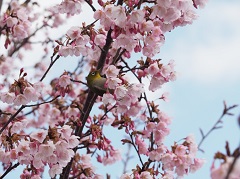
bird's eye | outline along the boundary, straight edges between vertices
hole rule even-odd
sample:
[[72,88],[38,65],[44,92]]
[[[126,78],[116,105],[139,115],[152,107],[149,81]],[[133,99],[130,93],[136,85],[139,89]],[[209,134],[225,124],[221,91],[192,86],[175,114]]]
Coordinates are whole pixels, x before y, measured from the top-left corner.
[[95,74],[95,72],[91,72],[91,75],[94,76]]

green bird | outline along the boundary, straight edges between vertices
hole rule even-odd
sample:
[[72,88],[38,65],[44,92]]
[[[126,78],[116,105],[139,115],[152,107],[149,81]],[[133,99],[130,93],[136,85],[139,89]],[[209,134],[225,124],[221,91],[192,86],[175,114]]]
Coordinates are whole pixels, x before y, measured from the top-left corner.
[[106,93],[107,89],[105,86],[105,84],[107,79],[101,76],[99,71],[97,70],[93,71],[91,71],[86,78],[87,80],[88,87],[89,87],[91,91],[99,95],[99,96],[103,96],[104,93]]

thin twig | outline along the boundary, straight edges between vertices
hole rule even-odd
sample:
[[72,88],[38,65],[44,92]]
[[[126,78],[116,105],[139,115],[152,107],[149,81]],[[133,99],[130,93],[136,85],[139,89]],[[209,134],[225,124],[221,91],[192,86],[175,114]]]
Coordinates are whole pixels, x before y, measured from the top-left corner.
[[111,29],[110,29],[107,34],[106,42],[104,46],[101,54],[99,60],[97,67],[97,69],[102,69],[105,63],[106,58],[112,42],[112,39],[111,34],[113,30]]
[[[52,61],[51,59],[51,62],[48,68],[40,80],[40,81],[44,81],[43,80],[46,76],[49,71],[53,65],[60,57],[58,54],[55,59]],[[53,58],[52,56],[51,58]]]
[[36,104],[28,105],[22,105],[17,111],[17,112],[12,115],[4,125],[1,129],[0,132],[0,134],[3,132],[10,122],[12,122],[17,115],[25,108],[28,107],[32,107],[41,105],[46,103],[50,103],[59,97],[60,96],[56,96],[56,97],[49,101],[44,102]]
[[124,166],[123,170],[123,174],[127,172],[127,165],[129,161],[129,160],[133,158],[134,157],[130,155],[131,153],[131,149],[132,145],[131,144],[127,144],[128,146],[128,150],[125,156],[126,156],[126,160],[123,160],[123,166]]
[[139,151],[134,143],[133,138],[131,134],[129,134],[131,139],[131,143],[136,151],[138,155],[140,161],[142,165],[143,167],[144,165],[144,164],[140,155]]
[[47,101],[40,103],[29,105],[25,105],[25,107],[32,107],[39,106],[43,104],[50,103],[57,99],[60,95],[57,96],[52,99],[53,100]]
[[1,15],[1,10],[3,2],[3,0],[0,0],[0,13]]
[[85,0],[86,3],[91,7],[94,12],[96,11],[96,9],[90,2],[90,0]]
[[21,45],[19,45],[15,48],[14,49],[13,51],[12,51],[8,54],[10,57],[13,56],[14,52],[15,53],[22,47],[27,43],[28,43],[29,39],[32,37],[40,30],[47,25],[44,24],[38,28],[30,35],[26,38],[24,39],[23,40],[20,44]]
[[20,165],[21,164],[17,163],[12,166],[12,164],[0,177],[0,179],[2,179],[12,170]]
[[[83,128],[85,127],[85,124],[95,101],[97,99],[98,95],[89,90],[87,98],[84,105],[83,110],[84,115],[81,115],[80,120],[82,124],[81,126],[77,126],[75,130],[75,135],[80,136],[82,135]],[[102,69],[105,63],[107,55],[111,45],[112,41],[113,41],[111,36],[112,30],[113,29],[110,29],[107,34],[106,42],[101,53],[100,57],[98,61],[97,69]],[[70,162],[68,164],[64,169],[61,175],[60,174],[60,179],[65,179],[69,178],[69,175],[73,160],[73,157]],[[77,150],[77,148],[76,147],[74,150],[75,154]]]
[[[94,103],[98,95],[93,93],[92,91],[89,91],[86,101],[84,105],[83,111],[84,113],[84,115],[81,115],[80,120],[82,123],[82,125],[80,127],[78,126],[75,131],[75,135],[80,136],[82,132],[88,117]],[[60,179],[65,179],[69,178],[69,175],[73,160],[73,157],[70,162],[68,164],[64,169],[62,175],[61,173]],[[74,150],[75,154],[77,150],[77,146]]]
[[69,79],[73,82],[75,82],[83,84],[87,86],[87,83],[77,80],[71,79]]
[[105,119],[103,118],[108,115],[106,114],[111,111],[113,109],[117,107],[115,104],[114,106],[113,106],[104,113],[104,114],[100,119],[100,121]]
[[224,103],[224,108],[223,112],[219,118],[215,123],[211,129],[205,134],[203,132],[201,128],[200,131],[200,132],[202,136],[202,138],[199,143],[198,145],[198,149],[203,152],[203,151],[200,147],[205,139],[215,130],[220,128],[223,126],[218,126],[221,122],[222,124],[222,120],[225,115],[231,115],[233,114],[229,113],[229,109],[230,110],[238,106],[236,105],[232,105],[234,106],[227,107],[225,101]]
[[17,112],[12,115],[0,130],[0,134],[2,134],[2,133],[8,125],[9,123],[13,121],[16,116],[27,106],[23,105],[17,110]]
[[239,151],[237,156],[235,156],[233,161],[229,168],[226,176],[225,179],[229,179],[230,175],[234,168],[235,163],[236,164],[238,158],[239,160],[240,155],[240,151]]

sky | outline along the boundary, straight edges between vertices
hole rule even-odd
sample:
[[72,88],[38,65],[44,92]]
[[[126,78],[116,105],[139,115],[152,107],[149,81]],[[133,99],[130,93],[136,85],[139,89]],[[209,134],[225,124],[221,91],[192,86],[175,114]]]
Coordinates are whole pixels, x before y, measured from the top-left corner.
[[[170,93],[170,102],[161,104],[162,110],[172,117],[171,131],[170,135],[166,138],[166,143],[170,145],[179,140],[191,134],[195,135],[197,143],[202,139],[199,131],[199,127],[206,133],[219,118],[223,110],[223,101],[225,100],[228,105],[240,104],[240,49],[240,0],[210,0],[205,8],[197,11],[199,17],[192,25],[176,28],[171,32],[166,34],[166,41],[162,48],[158,57],[163,59],[166,64],[171,59],[175,60],[178,77],[176,81],[167,84],[159,93],[167,91]],[[214,155],[218,151],[225,152],[224,148],[226,140],[230,142],[230,147],[233,151],[239,143],[240,139],[240,134],[236,119],[240,113],[239,107],[231,111],[236,115],[224,117],[222,127],[224,128],[215,131],[204,141],[202,148],[205,152],[199,152],[199,157],[206,159],[206,163],[200,171],[183,178],[190,179],[206,179],[210,178],[210,168]],[[111,169],[115,169],[120,164],[115,164]],[[64,62],[59,62],[59,66],[64,65]],[[9,175],[5,178],[9,179],[13,177]]]
[[[172,116],[171,134],[169,135],[168,142],[172,140],[177,140],[176,136],[183,137],[191,133],[195,134],[196,141],[200,141],[201,137],[199,130],[200,127],[206,133],[218,119],[222,113],[224,100],[229,105],[239,104],[240,100],[239,92],[240,90],[240,50],[240,17],[240,1],[228,1],[210,0],[206,7],[198,12],[199,17],[192,25],[176,29],[166,35],[166,42],[161,51],[160,56],[164,59],[174,59],[176,63],[176,68],[179,73],[178,79],[167,87],[170,93],[170,102],[162,107]],[[230,142],[230,147],[233,151],[238,145],[240,140],[240,135],[239,128],[237,124],[237,118],[240,113],[239,107],[232,111],[236,116],[228,116],[223,119],[223,128],[215,131],[206,139],[202,146],[204,153],[199,152],[199,157],[206,159],[206,163],[202,169],[196,173],[183,178],[194,179],[210,178],[210,167],[212,163],[214,155],[217,151],[225,152],[224,148],[226,140]]]

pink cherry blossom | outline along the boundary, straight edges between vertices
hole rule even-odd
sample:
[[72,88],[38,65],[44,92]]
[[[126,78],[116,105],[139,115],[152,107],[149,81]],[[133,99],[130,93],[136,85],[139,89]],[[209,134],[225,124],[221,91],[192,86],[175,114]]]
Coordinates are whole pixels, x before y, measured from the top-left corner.
[[0,97],[1,101],[5,103],[12,104],[15,98],[15,97],[14,93],[6,92],[2,93],[1,92]]
[[11,128],[11,132],[14,133],[16,133],[20,132],[20,131],[25,129],[29,122],[27,119],[22,119],[24,120],[14,122]]
[[120,99],[125,96],[128,90],[127,89],[124,85],[120,85],[122,86],[117,86],[115,90],[115,94],[117,99]]
[[47,144],[41,144],[39,147],[39,153],[40,153],[46,157],[53,155],[53,153],[56,148],[56,147],[53,143],[52,141],[48,141]]
[[144,21],[144,19],[145,13],[141,10],[133,10],[133,11],[129,19],[130,23],[134,23],[132,24],[136,23],[140,23]]
[[62,1],[60,5],[56,6],[57,11],[63,14],[64,13],[68,14],[74,16],[72,15],[79,14],[82,10],[82,6],[81,1],[77,0],[65,0],[63,1]]
[[61,137],[62,137],[67,140],[70,138],[72,132],[72,128],[68,125],[65,125],[58,130],[59,132],[60,134],[61,132]]
[[41,129],[37,131],[35,131],[32,133],[30,135],[31,138],[37,140],[38,142],[42,143],[43,141],[46,137],[48,133],[46,130],[42,129]]
[[6,21],[8,27],[12,27],[18,23],[18,22],[17,18],[12,17],[8,17]]
[[113,95],[109,93],[105,93],[104,95],[103,93],[103,97],[102,100],[103,104],[107,105],[108,104],[114,105],[116,102],[116,100],[115,100]]
[[203,8],[208,1],[209,0],[193,0],[195,6],[197,7],[200,6],[198,7]]
[[103,165],[109,165],[114,163],[121,159],[121,154],[119,150],[111,150],[109,155],[104,156],[102,160],[103,160]]
[[73,27],[72,27],[68,30],[66,34],[73,40],[79,38],[81,35],[81,31],[80,27],[75,26]]
[[153,178],[151,174],[149,172],[145,171],[141,173],[140,176],[141,179],[152,179]]
[[158,71],[159,73],[160,68],[159,70],[158,63],[156,62],[152,64],[148,67],[148,69],[147,70],[150,75],[155,75]]
[[24,95],[28,101],[32,101],[35,102],[39,99],[37,98],[41,95],[31,86],[27,87],[26,87],[23,92]]
[[193,165],[192,163],[190,167],[190,172],[193,173],[200,169],[206,161],[207,160],[195,158],[194,161]]
[[58,82],[60,86],[64,88],[68,86],[68,84],[69,86],[71,82],[70,78],[71,77],[67,75],[63,75],[59,78],[59,82]]
[[106,36],[102,34],[99,34],[95,36],[95,40],[94,41],[96,45],[103,46],[105,45]]
[[18,94],[20,95],[17,95],[13,102],[14,102],[14,104],[18,106],[21,105],[25,105],[30,101],[22,94]]
[[109,78],[113,78],[118,76],[116,75],[118,75],[120,70],[115,67],[117,66],[111,65],[110,65],[105,72],[105,73],[108,79]]
[[15,25],[13,28],[13,33],[14,37],[18,38],[19,39],[23,39],[27,37],[28,36],[28,32],[27,32],[25,27],[21,24],[17,24],[19,25]]
[[54,178],[55,175],[63,173],[62,172],[62,168],[59,164],[55,164],[51,166],[50,167],[49,174],[51,178]]
[[127,18],[126,15],[124,7],[120,6],[114,6],[110,4],[111,5],[107,5],[105,8],[105,12],[108,17],[113,20],[116,25],[120,27],[124,27],[124,24]]
[[79,142],[79,136],[71,135],[68,140],[68,146],[69,148],[73,148],[77,146],[78,146]]
[[59,51],[59,55],[62,56],[66,57],[70,55],[71,56],[73,56],[74,52],[74,47],[70,45],[66,45],[68,46],[62,46]]
[[119,78],[114,77],[112,78],[108,78],[106,82],[107,87],[110,89],[115,89],[118,85],[118,84],[122,82]]
[[20,8],[17,12],[17,17],[23,21],[26,21],[28,18],[28,14],[26,13],[26,9],[24,8]]
[[[226,157],[226,161],[222,162],[219,167],[215,167],[213,164],[213,167],[211,169],[211,178],[214,179],[222,179],[226,178],[227,172],[229,171],[229,167],[230,167],[234,159],[233,157]],[[231,173],[230,174],[229,178],[239,178],[240,176],[239,168],[240,164],[240,160],[238,158],[233,168]]]
[[187,154],[186,153],[187,147],[182,145],[178,145],[175,150],[175,154],[179,156]]
[[141,154],[145,154],[145,156],[148,152],[147,146],[145,142],[143,141],[145,140],[140,139],[140,136],[136,136],[135,140],[137,141],[135,141],[138,147],[139,153]]
[[40,169],[40,168],[44,167],[44,163],[42,162],[42,158],[40,157],[37,156],[39,155],[35,155],[33,161],[33,165],[36,169]]
[[96,11],[95,12],[93,16],[95,19],[100,19],[100,24],[104,26],[107,31],[113,24],[115,22],[109,17],[105,14],[106,13],[100,10],[98,10]]

